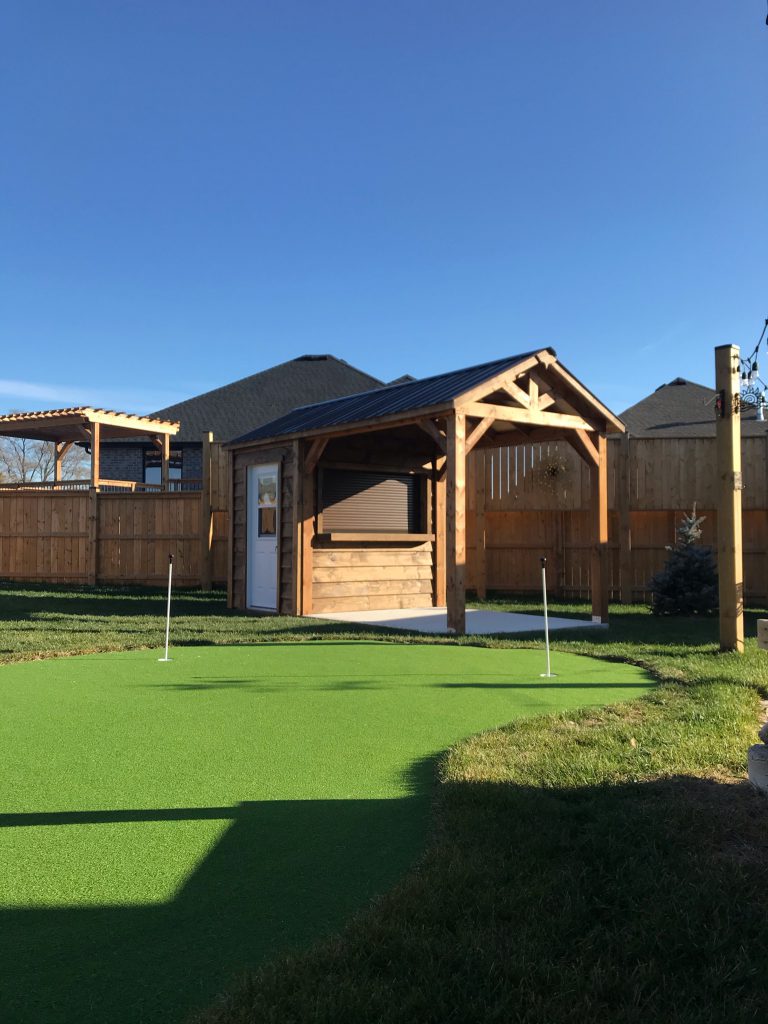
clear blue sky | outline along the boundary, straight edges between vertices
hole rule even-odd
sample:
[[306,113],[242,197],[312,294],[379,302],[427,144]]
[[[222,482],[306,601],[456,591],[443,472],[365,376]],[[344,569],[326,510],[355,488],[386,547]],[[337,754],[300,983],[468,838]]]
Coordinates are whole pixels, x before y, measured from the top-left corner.
[[421,376],[546,344],[617,412],[676,374],[710,383],[716,343],[754,344],[768,309],[768,32],[765,0],[645,0],[641,3],[505,0],[348,0],[6,0],[0,17],[2,160],[0,167],[0,410],[88,402],[145,412],[307,352],[330,352],[386,380],[407,372]]

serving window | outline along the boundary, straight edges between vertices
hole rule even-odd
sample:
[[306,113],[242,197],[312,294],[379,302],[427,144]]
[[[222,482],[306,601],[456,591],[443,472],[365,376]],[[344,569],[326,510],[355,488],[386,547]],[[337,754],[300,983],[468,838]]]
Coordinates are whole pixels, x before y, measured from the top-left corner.
[[320,471],[318,532],[333,534],[369,534],[420,535],[424,529],[424,515],[426,479],[423,474],[399,474],[351,469],[338,469],[327,467]]

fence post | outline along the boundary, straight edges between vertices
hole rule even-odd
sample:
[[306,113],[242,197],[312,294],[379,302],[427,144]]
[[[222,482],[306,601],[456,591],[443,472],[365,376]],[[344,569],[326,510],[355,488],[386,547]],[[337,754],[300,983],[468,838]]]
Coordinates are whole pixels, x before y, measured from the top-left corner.
[[88,565],[88,585],[97,586],[98,577],[99,518],[98,497],[98,488],[93,485],[89,490],[89,510],[88,514],[89,526]]
[[619,517],[619,599],[622,604],[631,603],[633,598],[633,574],[631,524],[631,486],[630,463],[630,434],[622,434],[617,447],[617,459],[615,464],[616,482],[616,497]]
[[213,522],[211,510],[211,445],[214,435],[210,432],[204,432],[202,440],[202,482],[200,516],[200,588],[208,592],[212,587],[212,534]]

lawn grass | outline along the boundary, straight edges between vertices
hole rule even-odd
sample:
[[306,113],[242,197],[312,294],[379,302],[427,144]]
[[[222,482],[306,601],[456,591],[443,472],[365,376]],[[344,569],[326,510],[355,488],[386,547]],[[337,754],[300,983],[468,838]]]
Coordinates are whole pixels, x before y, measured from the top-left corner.
[[2,1020],[57,1024],[81,1019],[83,999],[99,1024],[178,1021],[191,1009],[211,1000],[245,968],[339,928],[354,911],[397,882],[426,844],[435,756],[462,737],[521,716],[568,711],[647,692],[651,677],[632,666],[562,655],[557,680],[542,680],[540,652],[333,641],[329,642],[176,648],[171,664],[158,663],[157,651],[125,652],[5,665],[0,672],[3,713],[0,732],[5,768],[0,785],[0,1003]]
[[[766,658],[749,638],[744,657],[718,654],[716,619],[654,619],[643,607],[613,607],[610,630],[555,634],[554,671],[562,651],[625,660],[647,667],[661,683],[649,696],[609,708],[520,721],[457,743],[438,763],[430,839],[417,868],[334,935],[301,952],[264,963],[197,1020],[199,1024],[243,1024],[247,1022],[524,1022],[530,1024],[661,1021],[677,1024],[740,1024],[763,1018],[765,1010],[768,919],[764,912],[764,882],[768,865],[768,804],[744,783],[744,762],[768,688]],[[0,659],[22,659],[35,653],[126,648],[157,644],[162,634],[162,595],[68,594],[29,589],[0,593],[0,608],[19,609],[23,632],[0,625]],[[215,595],[190,595],[177,603],[176,638],[186,644],[381,637],[383,631],[315,622],[228,616]],[[401,637],[402,643],[500,648],[539,647],[541,639]],[[529,600],[499,597],[487,607],[537,613]],[[553,603],[553,615],[589,614],[585,605]],[[747,636],[755,636],[755,619],[768,613],[754,608],[747,615]],[[92,614],[110,606],[108,621]]]

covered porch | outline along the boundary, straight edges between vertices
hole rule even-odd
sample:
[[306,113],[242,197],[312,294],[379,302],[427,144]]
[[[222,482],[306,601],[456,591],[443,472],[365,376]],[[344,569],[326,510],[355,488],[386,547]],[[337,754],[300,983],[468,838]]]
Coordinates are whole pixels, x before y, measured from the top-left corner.
[[256,515],[257,505],[248,505],[248,467],[276,465],[280,479],[280,528],[277,540],[277,597],[273,610],[309,615],[386,612],[395,609],[445,609],[445,628],[457,634],[466,633],[467,456],[476,449],[559,440],[569,442],[589,467],[591,490],[591,595],[593,623],[608,622],[608,508],[606,434],[624,431],[621,422],[559,362],[553,349],[543,349],[452,372],[301,408],[232,443],[234,532],[230,577],[230,602],[236,607],[270,610],[248,601],[249,514]]

